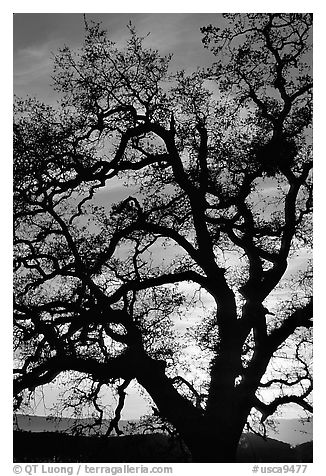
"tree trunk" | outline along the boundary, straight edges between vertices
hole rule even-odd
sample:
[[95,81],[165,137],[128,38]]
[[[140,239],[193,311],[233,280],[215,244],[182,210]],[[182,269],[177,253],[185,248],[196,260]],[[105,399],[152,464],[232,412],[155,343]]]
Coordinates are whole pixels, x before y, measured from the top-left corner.
[[227,435],[223,430],[219,431],[213,431],[207,426],[205,431],[203,433],[197,432],[194,436],[193,441],[187,444],[192,456],[192,462],[199,463],[220,463],[225,462],[229,463],[236,462],[236,456],[239,439],[231,435]]
[[221,402],[218,413],[214,418],[205,416],[202,410],[197,408],[185,398],[181,396],[173,386],[170,379],[165,374],[163,364],[146,357],[140,367],[140,371],[137,380],[150,394],[158,408],[162,416],[166,418],[176,429],[191,453],[193,462],[235,462],[238,444],[247,415],[238,415],[235,409],[235,403],[231,399]]

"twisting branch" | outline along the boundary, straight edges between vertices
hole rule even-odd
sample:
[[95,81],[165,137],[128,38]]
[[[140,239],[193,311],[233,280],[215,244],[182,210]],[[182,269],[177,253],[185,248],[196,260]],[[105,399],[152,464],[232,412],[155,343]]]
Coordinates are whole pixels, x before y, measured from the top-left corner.
[[306,305],[302,307],[295,310],[290,316],[286,318],[282,325],[274,330],[269,336],[267,340],[267,351],[271,356],[277,349],[297,328],[302,327],[311,328],[313,324],[312,320],[313,318],[313,298],[311,298]]
[[277,398],[270,403],[266,404],[256,397],[253,400],[253,405],[261,414],[261,421],[262,423],[271,415],[276,411],[278,407],[285,404],[294,403],[298,405],[307,411],[311,413],[313,412],[313,408],[311,404],[304,399],[310,394],[312,390],[312,386],[309,386],[307,390],[301,395],[287,395],[281,396]]
[[177,376],[171,379],[172,384],[182,385],[186,385],[189,390],[191,391],[195,398],[196,402],[195,407],[201,409],[201,405],[204,397],[203,395],[198,393],[198,392],[191,383],[181,376]]
[[112,419],[108,428],[106,432],[106,436],[109,436],[113,430],[115,430],[118,436],[119,435],[123,434],[123,432],[119,427],[119,423],[121,416],[121,412],[124,406],[126,394],[125,390],[127,388],[131,381],[131,379],[127,379],[119,386],[118,387],[118,393],[119,399],[118,404],[115,411],[115,415],[113,419]]

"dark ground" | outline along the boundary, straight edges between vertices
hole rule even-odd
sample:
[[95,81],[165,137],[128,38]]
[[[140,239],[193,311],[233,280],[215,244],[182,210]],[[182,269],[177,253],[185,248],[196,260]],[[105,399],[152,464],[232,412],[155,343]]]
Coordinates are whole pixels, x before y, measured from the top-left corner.
[[[160,433],[140,435],[129,435],[117,437],[75,436],[60,433],[46,432],[38,433],[34,432],[14,431],[14,462],[75,462],[135,463],[142,462],[147,463],[160,462],[191,462],[191,458],[187,449],[180,441]],[[261,462],[282,463],[312,462],[312,442],[304,443],[294,448],[287,444],[273,439],[264,440],[260,437],[253,434],[244,434],[240,443],[237,462]]]

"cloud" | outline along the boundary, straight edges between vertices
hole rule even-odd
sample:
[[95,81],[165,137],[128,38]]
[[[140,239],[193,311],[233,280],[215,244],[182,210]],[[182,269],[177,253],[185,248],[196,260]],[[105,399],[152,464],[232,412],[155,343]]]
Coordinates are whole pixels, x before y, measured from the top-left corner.
[[50,42],[41,46],[28,46],[17,51],[14,57],[14,72],[13,81],[15,94],[22,97],[26,97],[27,95],[34,96],[42,100],[48,100],[53,96],[53,92],[51,86],[52,60],[50,54],[51,49]]
[[[80,47],[83,41],[84,29],[83,16],[79,14],[19,14],[14,16],[14,90],[19,96],[34,95],[43,100],[49,99],[53,100],[54,94],[50,87],[51,81],[52,65],[51,52],[56,52],[58,48],[66,44],[74,48]],[[208,14],[170,13],[124,13],[122,14],[87,14],[87,20],[101,21],[104,28],[108,30],[109,36],[120,47],[124,46],[128,37],[127,25],[131,20],[140,36],[150,34],[145,40],[146,45],[158,50],[163,54],[174,53],[171,65],[174,70],[182,68],[194,70],[198,67],[209,64],[214,58],[202,45],[200,27],[212,22],[212,16]],[[216,14],[216,20],[220,19]]]

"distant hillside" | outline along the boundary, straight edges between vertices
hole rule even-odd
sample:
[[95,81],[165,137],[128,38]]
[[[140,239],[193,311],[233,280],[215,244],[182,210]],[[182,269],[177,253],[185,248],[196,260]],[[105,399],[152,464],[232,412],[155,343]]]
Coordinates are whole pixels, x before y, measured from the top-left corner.
[[[94,419],[55,418],[54,417],[34,416],[29,415],[15,414],[13,420],[13,424],[14,430],[33,432],[57,432],[69,434],[73,434],[76,430],[80,430],[80,433],[88,435],[105,434],[105,433],[110,421],[104,420],[101,427],[97,426],[90,428],[90,425],[94,424]],[[128,426],[135,421],[129,421],[121,420],[118,427],[125,433],[129,432]],[[114,430],[111,434],[114,435]]]
[[298,462],[313,462],[313,443],[314,442],[310,441],[294,447],[294,451],[298,460]]
[[[49,417],[24,415],[19,414],[14,415],[14,430],[34,432],[59,432],[71,434],[74,427],[83,428],[94,421],[90,419],[81,419],[65,418],[57,419]],[[296,419],[278,419],[277,424],[278,432],[269,431],[268,436],[276,440],[282,441],[294,446],[313,440],[312,427],[312,420],[303,422]],[[119,426],[125,434],[130,434],[130,425],[137,427],[138,420],[121,420]],[[93,435],[105,432],[109,424],[109,421],[104,421],[101,431],[98,426],[92,429],[86,434]],[[112,435],[116,434],[112,431]],[[85,431],[80,433],[85,434]]]
[[[163,434],[129,435],[109,438],[92,436],[75,436],[59,433],[14,431],[14,462],[82,462],[133,463],[142,462],[146,463],[157,462],[191,462],[191,457],[184,444],[179,440]],[[306,443],[295,448],[287,444],[271,439],[264,440],[256,435],[247,433],[243,435],[239,447],[237,458],[237,462],[268,462],[279,463],[312,462],[312,444]]]
[[265,440],[261,437],[252,433],[244,433],[241,438],[237,454],[238,462],[271,462],[275,463],[298,462],[312,462],[312,442],[304,443],[295,447],[283,442],[270,438]]

